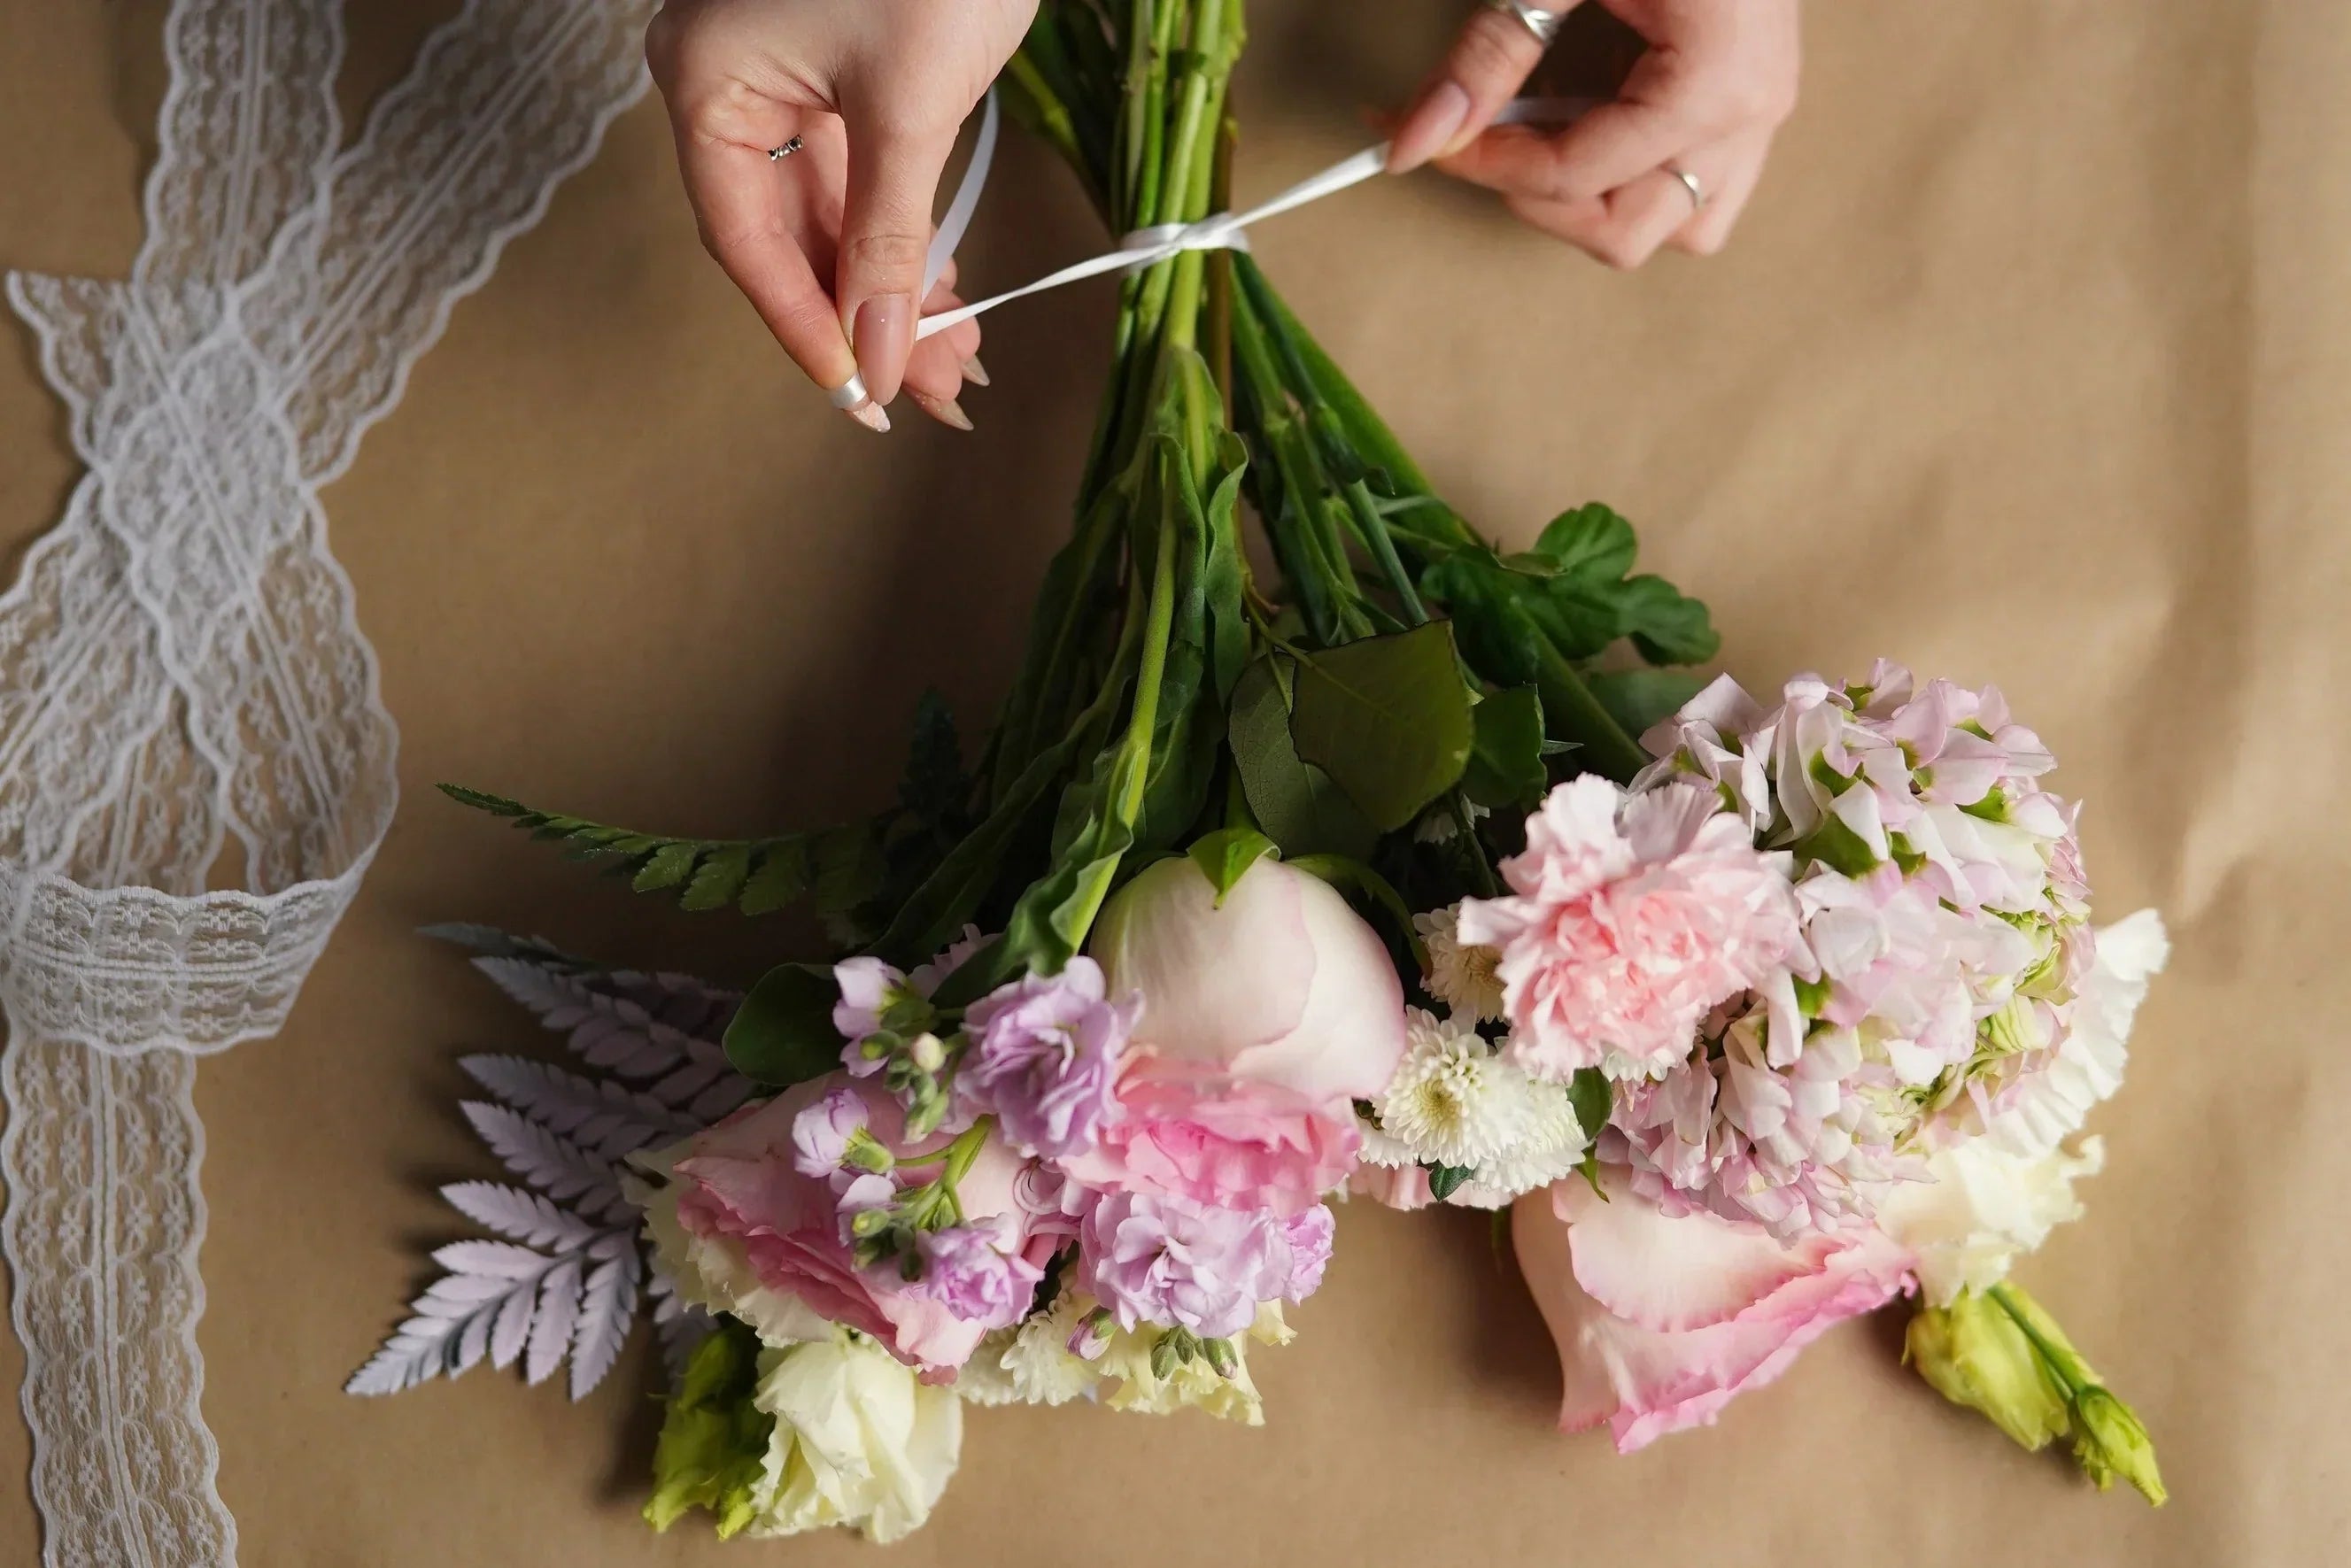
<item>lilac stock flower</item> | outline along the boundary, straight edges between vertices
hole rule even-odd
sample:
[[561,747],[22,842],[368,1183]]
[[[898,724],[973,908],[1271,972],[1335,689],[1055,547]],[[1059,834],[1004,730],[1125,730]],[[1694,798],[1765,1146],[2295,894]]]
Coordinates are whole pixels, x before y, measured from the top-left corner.
[[924,1271],[917,1288],[956,1317],[990,1330],[1014,1325],[1028,1312],[1043,1270],[1019,1255],[1004,1252],[993,1227],[956,1226],[923,1233],[920,1243]]
[[959,1075],[959,1090],[972,1106],[994,1113],[1008,1144],[1027,1153],[1058,1160],[1092,1148],[1103,1121],[1114,1111],[1117,1068],[1141,1007],[1139,997],[1106,1000],[1103,973],[1091,958],[1074,956],[1058,977],[1029,976],[1001,988],[970,1007],[964,1020],[970,1049]]
[[795,1150],[793,1166],[801,1175],[819,1180],[832,1177],[843,1166],[852,1136],[867,1126],[867,1113],[863,1101],[846,1085],[834,1087],[799,1111],[792,1122],[791,1137]]
[[882,1029],[882,1016],[903,993],[927,999],[949,976],[987,941],[975,926],[967,926],[961,937],[931,961],[907,974],[874,956],[855,956],[834,966],[833,976],[841,998],[831,1011],[834,1027],[844,1037],[843,1065],[853,1076],[867,1077],[882,1070],[883,1059],[866,1058],[857,1047],[867,1038]]
[[1081,1226],[1078,1280],[1130,1332],[1142,1324],[1181,1325],[1206,1338],[1223,1338],[1244,1331],[1254,1321],[1259,1302],[1280,1298],[1291,1281],[1291,1249],[1281,1220],[1267,1212],[1215,1207],[1178,1197],[1111,1192],[1098,1198]]
[[1336,1219],[1327,1204],[1317,1204],[1280,1222],[1289,1251],[1288,1275],[1281,1291],[1283,1298],[1292,1302],[1301,1301],[1319,1289],[1332,1252]]

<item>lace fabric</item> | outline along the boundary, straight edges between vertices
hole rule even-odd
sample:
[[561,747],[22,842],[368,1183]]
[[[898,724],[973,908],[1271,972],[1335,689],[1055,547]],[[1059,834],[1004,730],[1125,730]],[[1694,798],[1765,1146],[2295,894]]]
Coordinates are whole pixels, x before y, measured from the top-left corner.
[[[89,472],[0,604],[0,992],[8,1018],[0,1166],[9,1195],[0,1241],[11,1268],[47,1563],[216,1564],[234,1562],[235,1528],[214,1487],[217,1451],[201,1416],[201,1131],[190,1098],[195,1056],[276,1032],[381,842],[395,804],[395,734],[318,499],[467,294],[645,86],[640,42],[653,0],[475,0],[434,35],[348,150],[333,104],[343,29],[331,0],[176,0],[165,30],[171,77],[145,204],[149,231],[129,283],[10,275],[8,300],[32,328]],[[245,888],[205,891],[205,875],[233,834],[244,852]]]

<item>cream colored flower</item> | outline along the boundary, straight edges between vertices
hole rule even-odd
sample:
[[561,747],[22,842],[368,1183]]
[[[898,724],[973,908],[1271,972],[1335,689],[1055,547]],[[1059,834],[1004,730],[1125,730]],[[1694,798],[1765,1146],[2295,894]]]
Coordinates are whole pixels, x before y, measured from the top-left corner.
[[[1285,1344],[1293,1337],[1278,1301],[1260,1304],[1255,1323],[1233,1343],[1238,1362],[1230,1376],[1222,1375],[1200,1357],[1177,1364],[1165,1379],[1152,1371],[1151,1354],[1157,1334],[1137,1334],[1113,1328],[1109,1344],[1096,1365],[1105,1383],[1116,1382],[1102,1401],[1116,1410],[1164,1415],[1189,1407],[1252,1427],[1263,1425],[1262,1401],[1246,1364],[1249,1341],[1272,1345]],[[1085,1311],[1092,1312],[1093,1303],[1081,1296]]]
[[2018,1155],[1988,1139],[1972,1139],[1936,1152],[1926,1160],[1927,1181],[1896,1183],[1878,1206],[1877,1227],[1917,1258],[1917,1273],[1929,1306],[1945,1307],[1966,1291],[1982,1291],[2005,1279],[2017,1258],[2036,1249],[2055,1225],[2079,1217],[2083,1209],[2072,1188],[2075,1178],[2096,1174],[2103,1165],[2103,1145],[2096,1136],[2083,1139],[2076,1154],[2060,1147],[2040,1155]]
[[1102,1375],[1097,1364],[1070,1353],[1069,1343],[1080,1322],[1094,1310],[1094,1301],[1066,1289],[1050,1310],[1019,1326],[1003,1358],[1018,1399],[1032,1405],[1058,1406],[1091,1393]]
[[950,1387],[930,1385],[869,1338],[838,1328],[823,1340],[761,1351],[755,1405],[777,1421],[754,1500],[757,1515],[746,1532],[754,1536],[781,1536],[831,1525],[849,1526],[878,1543],[897,1540],[925,1522],[959,1461],[963,1405]]
[[1429,992],[1455,1011],[1482,1021],[1498,1021],[1504,1017],[1504,988],[1497,971],[1500,954],[1491,946],[1461,943],[1458,931],[1458,903],[1436,911],[1415,915],[1412,922],[1428,954],[1428,971],[1425,977]]

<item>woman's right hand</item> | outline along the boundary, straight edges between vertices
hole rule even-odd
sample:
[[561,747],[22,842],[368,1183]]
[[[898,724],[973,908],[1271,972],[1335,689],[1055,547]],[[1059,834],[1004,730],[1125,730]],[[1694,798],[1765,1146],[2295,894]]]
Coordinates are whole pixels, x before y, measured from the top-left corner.
[[[959,127],[1023,37],[1037,0],[667,0],[647,31],[647,59],[670,111],[684,184],[704,243],[799,367],[837,399],[855,377],[866,396],[849,412],[873,429],[889,428],[882,410],[902,388],[941,421],[968,429],[956,399],[980,336],[968,322],[916,345],[913,335],[921,309],[946,308],[946,279],[929,302],[918,298],[938,183]],[[799,136],[801,150],[779,160],[769,153]]]

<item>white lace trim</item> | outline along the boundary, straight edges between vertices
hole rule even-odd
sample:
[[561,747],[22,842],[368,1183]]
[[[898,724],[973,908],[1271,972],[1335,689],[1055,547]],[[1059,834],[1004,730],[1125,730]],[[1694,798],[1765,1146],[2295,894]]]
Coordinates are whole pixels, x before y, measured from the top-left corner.
[[[216,1448],[201,1417],[201,1131],[190,1098],[194,1056],[276,1031],[380,844],[395,804],[395,734],[319,502],[449,318],[645,86],[640,42],[654,0],[475,0],[437,30],[345,152],[332,92],[344,39],[333,0],[176,0],[165,31],[170,72],[142,249],[128,283],[10,274],[7,298],[32,328],[89,473],[0,603],[0,996],[8,1016],[0,1165],[10,1195],[0,1241],[10,1266],[47,1563],[81,1568],[232,1563],[235,1525],[215,1491]],[[205,892],[206,875],[234,837],[246,886]]]

